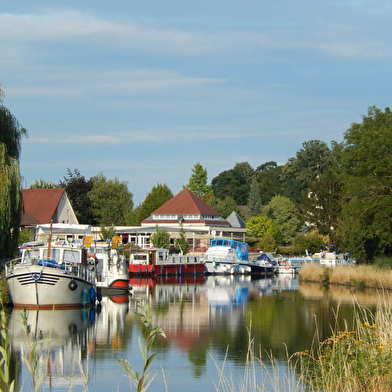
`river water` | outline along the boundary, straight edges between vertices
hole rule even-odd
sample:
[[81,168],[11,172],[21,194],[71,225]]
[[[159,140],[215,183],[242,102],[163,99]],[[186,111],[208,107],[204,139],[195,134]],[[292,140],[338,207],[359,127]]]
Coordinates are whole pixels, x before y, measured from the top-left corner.
[[[343,326],[344,320],[350,325],[353,319],[353,297],[371,308],[374,295],[358,294],[354,295],[345,289],[331,290],[326,291],[318,285],[299,285],[297,278],[290,276],[279,276],[261,279],[234,276],[222,277],[203,277],[148,279],[132,279],[132,295],[119,297],[104,297],[100,305],[92,309],[44,311],[28,311],[27,324],[31,331],[27,334],[18,310],[12,311],[7,321],[7,328],[12,348],[11,370],[16,380],[16,390],[32,391],[32,378],[24,360],[37,338],[42,338],[36,348],[38,359],[38,375],[43,374],[43,390],[62,391],[134,391],[118,359],[127,360],[137,372],[143,368],[139,340],[143,343],[143,326],[135,311],[144,309],[144,305],[148,303],[153,325],[161,327],[167,338],[158,339],[151,350],[156,355],[151,365],[151,374],[155,376],[147,391],[239,391],[241,382],[252,384],[244,390],[254,390],[254,384],[263,385],[265,390],[290,390],[295,382],[295,375],[288,377],[287,356],[309,348],[314,340],[318,341],[331,335],[331,326],[335,325],[337,318]],[[258,368],[251,373],[254,377],[243,375],[251,370],[245,366],[251,336],[256,355],[264,359],[263,371]],[[270,365],[267,353],[272,353],[276,360],[274,367]],[[316,328],[319,336],[315,338]]]

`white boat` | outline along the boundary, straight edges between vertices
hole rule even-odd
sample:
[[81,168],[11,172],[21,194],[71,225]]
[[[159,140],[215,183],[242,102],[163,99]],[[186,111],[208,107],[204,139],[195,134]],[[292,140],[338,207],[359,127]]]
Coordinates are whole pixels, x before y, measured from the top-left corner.
[[130,288],[129,281],[129,263],[125,256],[120,248],[121,237],[115,237],[110,243],[106,242],[96,242],[89,245],[87,257],[89,261],[96,264],[96,288],[104,294],[113,294],[113,292],[128,292]]
[[306,256],[288,257],[284,257],[280,255],[275,257],[276,263],[276,274],[297,274],[303,265],[309,263],[319,263],[319,258],[310,256],[306,249]]
[[251,268],[249,264],[249,259],[248,244],[234,240],[228,239],[214,239],[210,241],[210,245],[205,255],[204,261],[207,274],[246,274],[251,273]]
[[272,275],[275,273],[276,269],[276,262],[274,258],[270,253],[266,253],[260,252],[261,253],[256,256],[258,257],[249,257],[249,265],[251,268],[250,274],[254,275]]
[[56,245],[49,243],[45,245],[36,242],[27,245],[22,249],[20,258],[8,262],[5,267],[5,277],[14,308],[49,309],[61,309],[83,307],[94,305],[96,300],[95,281],[95,265],[88,264],[86,248]]
[[332,245],[321,245],[318,252],[313,255],[314,257],[319,259],[320,264],[325,266],[332,267],[340,265],[353,265],[356,263],[354,259],[351,258],[349,252],[341,253],[340,249],[338,246],[330,244]]

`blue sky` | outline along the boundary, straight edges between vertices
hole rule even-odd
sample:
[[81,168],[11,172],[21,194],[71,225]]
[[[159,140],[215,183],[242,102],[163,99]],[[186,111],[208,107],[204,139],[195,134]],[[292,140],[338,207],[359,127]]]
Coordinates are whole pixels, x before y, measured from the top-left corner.
[[369,106],[374,105],[382,109],[391,105],[392,3],[384,0],[372,1],[265,0],[221,1],[104,1],[35,1],[18,0],[0,2],[0,81],[5,92],[4,103],[29,132],[29,138],[23,141],[21,168],[25,188],[38,179],[57,182],[70,170],[78,168],[87,179],[103,171],[106,177],[126,181],[136,204],[141,203],[154,185],[165,182],[176,195],[187,182],[196,161],[207,168],[209,181],[221,172],[232,168],[238,162],[248,161],[254,168],[271,159],[282,165],[300,149],[304,141],[319,139],[329,143],[333,140],[340,142],[352,122],[359,122]]

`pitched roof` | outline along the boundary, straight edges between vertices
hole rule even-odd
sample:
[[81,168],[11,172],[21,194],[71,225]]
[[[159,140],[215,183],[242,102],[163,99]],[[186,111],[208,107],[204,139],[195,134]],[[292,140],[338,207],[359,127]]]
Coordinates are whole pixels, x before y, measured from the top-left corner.
[[246,225],[243,219],[234,211],[225,219],[230,223],[231,227],[235,227],[244,228],[246,227]]
[[24,226],[48,223],[53,218],[61,198],[65,190],[61,188],[57,188],[53,189],[26,189],[22,190],[22,194],[24,207],[24,213],[22,217],[21,225]]
[[202,215],[208,215],[219,216],[219,213],[198,197],[193,193],[186,188],[185,187],[182,191],[162,205],[162,206],[152,212],[152,215],[160,214],[179,215],[185,214]]

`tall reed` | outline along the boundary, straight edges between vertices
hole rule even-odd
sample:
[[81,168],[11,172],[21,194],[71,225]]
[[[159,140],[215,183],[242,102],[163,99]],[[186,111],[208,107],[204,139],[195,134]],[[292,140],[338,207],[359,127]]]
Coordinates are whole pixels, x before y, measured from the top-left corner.
[[369,392],[378,391],[382,392],[391,390],[392,384],[392,311],[388,301],[381,299],[374,315],[365,307],[355,304],[354,326],[353,330],[349,330],[346,323],[344,329],[340,330],[337,322],[332,330],[331,337],[320,342],[316,334],[318,343],[308,351],[298,352],[291,357],[289,361],[298,360],[300,372],[300,380],[306,385],[308,390],[329,392],[342,391],[360,391]]

